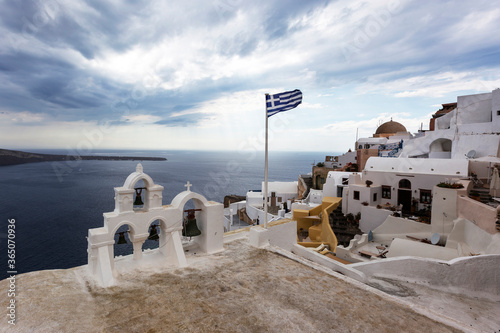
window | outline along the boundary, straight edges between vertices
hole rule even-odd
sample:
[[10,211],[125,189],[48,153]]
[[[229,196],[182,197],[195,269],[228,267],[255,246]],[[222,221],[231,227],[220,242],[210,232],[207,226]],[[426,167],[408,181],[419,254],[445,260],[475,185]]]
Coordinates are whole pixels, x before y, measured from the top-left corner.
[[391,186],[383,185],[382,186],[382,198],[387,199],[391,199]]
[[346,178],[342,178],[342,185],[348,185],[348,180],[350,179]]
[[376,202],[377,200],[377,193],[373,193],[373,202]]
[[399,184],[399,188],[404,189],[411,189],[411,182],[407,179],[404,179],[400,180]]
[[355,200],[359,200],[360,196],[360,195],[359,191],[354,191],[353,194],[353,199]]
[[432,200],[431,190],[420,189],[420,202],[426,204],[430,204]]

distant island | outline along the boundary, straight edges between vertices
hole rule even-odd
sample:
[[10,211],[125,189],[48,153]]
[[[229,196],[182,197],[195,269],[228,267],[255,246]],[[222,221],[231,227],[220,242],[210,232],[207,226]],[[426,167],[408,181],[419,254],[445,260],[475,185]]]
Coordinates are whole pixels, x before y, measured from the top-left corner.
[[0,149],[0,166],[14,165],[27,163],[31,163],[53,161],[87,160],[129,160],[152,161],[164,161],[168,159],[161,157],[150,157],[128,156],[104,156],[82,155],[75,155],[77,156],[67,155],[45,154],[32,153],[20,151],[4,149]]

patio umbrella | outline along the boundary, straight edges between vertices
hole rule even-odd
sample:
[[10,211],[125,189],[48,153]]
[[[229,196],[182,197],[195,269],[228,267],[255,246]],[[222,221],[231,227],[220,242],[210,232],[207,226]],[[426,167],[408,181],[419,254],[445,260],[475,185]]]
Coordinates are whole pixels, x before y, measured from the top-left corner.
[[500,191],[500,180],[499,173],[497,168],[494,168],[492,178],[490,184],[490,195],[493,195],[491,196],[496,197],[497,190],[498,191]]

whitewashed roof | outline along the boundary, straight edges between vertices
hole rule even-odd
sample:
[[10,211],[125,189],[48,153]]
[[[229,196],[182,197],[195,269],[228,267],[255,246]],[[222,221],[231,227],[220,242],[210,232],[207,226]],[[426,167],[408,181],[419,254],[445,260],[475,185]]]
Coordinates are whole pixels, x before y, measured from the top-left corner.
[[[297,191],[298,185],[298,181],[294,181],[290,182],[268,182],[268,192],[287,193],[296,193]],[[264,184],[266,183],[262,182],[262,193],[264,193]]]
[[416,174],[428,174],[447,175],[457,177],[463,177],[468,176],[468,160],[464,159],[453,159],[407,158],[394,158],[374,157],[370,157],[366,163],[364,171],[387,172],[413,173]]
[[383,137],[372,137],[368,138],[359,138],[357,142],[358,144],[363,143],[381,144],[383,144],[387,142],[387,138]]

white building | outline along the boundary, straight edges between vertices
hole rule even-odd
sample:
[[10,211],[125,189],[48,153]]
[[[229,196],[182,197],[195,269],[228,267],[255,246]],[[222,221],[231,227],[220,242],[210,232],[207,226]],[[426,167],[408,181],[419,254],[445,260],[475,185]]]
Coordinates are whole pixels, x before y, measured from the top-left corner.
[[[498,156],[500,139],[500,88],[489,93],[461,96],[457,97],[457,107],[452,111],[440,117],[435,120],[436,130],[425,132],[425,136],[406,142],[400,157],[448,158],[457,159],[465,159],[467,154],[471,157]],[[473,150],[472,155],[468,154]]]
[[[286,209],[291,209],[291,201],[297,198],[298,194],[298,181],[291,182],[268,182],[268,207],[277,207],[284,210],[286,202]],[[246,195],[246,213],[250,219],[256,221],[257,219],[261,222],[264,221],[264,203],[265,183],[262,181],[262,192],[249,191]],[[269,213],[268,214],[268,222],[276,216]]]
[[[491,169],[491,160],[498,160],[500,137],[500,88],[489,93],[463,96],[458,97],[457,108],[435,119],[435,131],[426,131],[425,135],[405,140],[399,158],[369,157],[361,175],[350,175],[348,189],[343,190],[343,212],[355,214],[362,212],[362,206],[393,205],[405,211],[417,210],[429,208],[433,201],[432,188],[439,183],[456,179],[468,179],[473,165],[474,172],[482,175],[489,180]],[[371,141],[385,138],[375,137]]]
[[342,197],[343,189],[348,186],[349,176],[358,173],[356,172],[329,171],[325,184],[323,186],[323,192],[324,196],[329,197]]
[[[366,202],[370,205],[387,204],[396,205],[402,205],[404,209],[409,211],[413,201],[418,201],[417,209],[421,209],[423,204],[432,204],[431,190],[433,186],[448,179],[468,177],[468,161],[464,159],[460,160],[438,159],[421,159],[370,157],[361,175],[354,175],[350,177],[348,190],[343,195],[347,202],[346,211],[354,214],[360,211],[362,202]],[[367,187],[367,181],[372,182]]]
[[357,160],[357,153],[358,152],[349,150],[349,151],[341,155],[335,156],[327,156],[325,159],[324,165],[326,168],[337,169],[342,168],[350,163],[355,164]]

